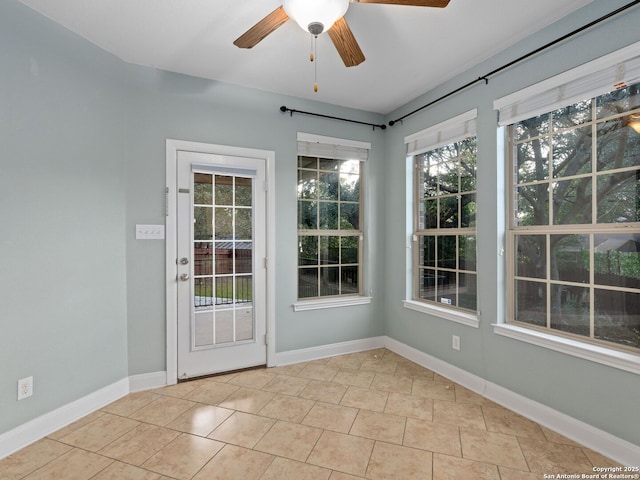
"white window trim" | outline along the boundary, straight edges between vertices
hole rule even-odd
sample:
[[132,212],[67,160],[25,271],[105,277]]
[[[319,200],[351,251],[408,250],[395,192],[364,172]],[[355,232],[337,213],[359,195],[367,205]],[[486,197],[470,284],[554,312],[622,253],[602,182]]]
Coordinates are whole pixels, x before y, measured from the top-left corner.
[[505,323],[493,324],[495,334],[503,336],[572,356],[640,375],[640,356],[634,354],[608,348],[552,334]]
[[369,304],[371,303],[373,297],[357,296],[350,297],[329,297],[297,302],[292,305],[294,312],[303,311],[318,310],[332,308]]
[[439,307],[434,304],[429,304],[415,300],[404,300],[403,303],[404,308],[440,318],[458,323],[475,328],[479,328],[479,316],[460,311]]

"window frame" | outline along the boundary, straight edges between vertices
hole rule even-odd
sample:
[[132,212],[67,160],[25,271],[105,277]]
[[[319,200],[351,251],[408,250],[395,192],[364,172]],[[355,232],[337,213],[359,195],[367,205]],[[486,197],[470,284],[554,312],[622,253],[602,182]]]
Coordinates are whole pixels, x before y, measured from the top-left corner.
[[[419,217],[424,199],[420,195],[421,188],[418,184],[420,177],[418,155],[459,142],[471,137],[476,138],[476,173],[477,171],[477,140],[476,127],[477,109],[473,109],[420,131],[404,138],[407,149],[407,165],[412,173],[410,186],[408,183],[407,207],[411,213],[408,219],[409,244],[412,251],[407,257],[408,269],[411,273],[407,280],[410,286],[407,290],[407,298],[402,301],[404,308],[479,329],[479,304],[474,311],[456,306],[420,298],[418,291],[420,287],[419,277],[421,269],[419,265],[420,251],[420,237],[427,233],[436,236],[456,236],[456,279],[461,271],[458,258],[458,238],[467,235],[475,235],[477,253],[477,224],[473,227],[440,228],[434,229],[419,228]],[[473,193],[477,197],[478,188],[476,183],[475,190],[464,193]],[[475,274],[478,279],[477,254]],[[479,301],[476,280],[476,302]],[[456,297],[458,284],[456,280]],[[477,182],[477,173],[474,180]]]
[[[324,172],[320,167],[320,160],[353,160],[359,162],[359,170],[358,229],[341,229],[339,223],[337,229],[321,229],[319,224],[316,229],[301,229],[298,224],[296,232],[296,244],[300,245],[301,237],[317,237],[319,243],[321,237],[357,237],[358,247],[357,271],[358,279],[358,291],[333,295],[322,295],[311,297],[300,297],[299,286],[299,273],[301,268],[317,268],[319,272],[323,267],[320,260],[317,265],[309,266],[301,265],[299,259],[300,251],[298,247],[296,258],[296,301],[293,305],[294,311],[304,311],[367,304],[371,302],[371,297],[364,296],[365,286],[364,269],[366,229],[366,165],[370,143],[298,132],[298,151],[296,157],[296,182],[299,182],[299,171],[315,171],[317,176]],[[299,161],[303,156],[317,159],[316,168],[302,168]],[[296,211],[298,217],[301,198],[297,192],[296,197]],[[339,256],[336,267],[342,267],[342,260]],[[340,206],[343,202],[338,198],[335,202]],[[318,285],[318,294],[323,293]]]
[[[552,278],[548,261],[550,237],[554,235],[583,235],[589,238],[590,267],[594,267],[595,243],[593,238],[597,235],[612,235],[623,233],[640,234],[640,222],[620,223],[598,223],[596,214],[598,199],[592,196],[591,215],[591,223],[567,224],[556,224],[551,206],[553,202],[553,183],[575,179],[590,179],[592,184],[597,184],[598,177],[621,171],[640,171],[639,165],[613,170],[599,170],[592,167],[590,173],[556,177],[552,171],[553,158],[550,152],[548,156],[549,171],[544,179],[537,182],[548,185],[549,196],[547,204],[547,223],[543,225],[517,225],[516,191],[519,185],[516,167],[518,142],[514,140],[516,123],[505,127],[506,136],[508,176],[507,187],[507,251],[510,252],[507,258],[507,311],[506,323],[515,326],[594,345],[613,350],[620,350],[635,354],[640,354],[640,347],[630,347],[610,341],[595,338],[594,292],[598,289],[602,290],[615,291],[617,287],[597,283],[594,278],[595,271],[591,268],[589,282],[579,285],[566,280]],[[575,285],[589,290],[590,310],[589,336],[568,332],[552,327],[552,318],[550,314],[551,292],[553,285]],[[546,294],[546,327],[516,320],[516,281],[535,282],[545,286]],[[517,253],[516,238],[521,235],[536,235],[545,237],[545,278],[523,277],[516,274],[516,259]],[[590,128],[595,139],[598,129],[598,125],[619,117],[640,112],[640,106],[623,114],[597,118],[596,109],[596,97],[591,97],[591,118],[575,128]],[[554,137],[562,135],[565,131],[561,129],[554,131],[552,127],[552,112],[548,112],[549,120],[549,130],[544,136],[550,140],[549,148],[553,151]],[[594,139],[591,146],[591,163],[594,167],[598,161]],[[619,287],[632,293],[640,293],[637,289]]]
[[[593,235],[606,233],[614,235],[616,231],[637,234],[640,222],[631,222],[627,224],[597,223],[597,217],[593,214],[588,230],[570,225],[555,225],[549,219],[543,230],[537,226],[522,226],[514,229],[515,213],[515,196],[514,187],[517,183],[514,164],[516,156],[509,125],[543,114],[552,114],[560,105],[548,103],[546,109],[539,110],[544,103],[540,98],[552,91],[561,92],[566,86],[572,88],[582,84],[588,87],[586,96],[578,90],[573,91],[564,105],[572,105],[586,98],[594,99],[615,89],[603,90],[603,77],[611,78],[611,72],[621,76],[609,85],[621,88],[638,82],[638,57],[640,53],[640,42],[629,46],[505,96],[494,101],[494,109],[500,110],[499,135],[506,140],[499,156],[505,155],[507,175],[505,181],[507,192],[505,203],[507,208],[505,240],[508,254],[505,260],[507,289],[505,317],[493,325],[494,333],[559,352],[640,375],[640,349],[603,340],[593,339],[584,336],[513,320],[515,309],[516,254],[515,249],[515,239],[518,234],[538,234],[551,235],[569,230],[574,234],[587,234],[590,240],[590,265],[593,265],[595,249]],[[600,285],[593,281],[592,272],[589,287],[591,292]],[[593,180],[597,178],[598,170],[594,168],[589,177]],[[593,198],[592,213],[596,210],[597,199]],[[527,106],[535,106],[538,110],[525,111]],[[550,171],[549,185],[553,184],[554,180]],[[546,285],[553,281],[550,277],[545,279]],[[592,333],[594,321],[590,321]],[[597,124],[591,127],[597,129]],[[593,164],[598,160],[592,159]]]

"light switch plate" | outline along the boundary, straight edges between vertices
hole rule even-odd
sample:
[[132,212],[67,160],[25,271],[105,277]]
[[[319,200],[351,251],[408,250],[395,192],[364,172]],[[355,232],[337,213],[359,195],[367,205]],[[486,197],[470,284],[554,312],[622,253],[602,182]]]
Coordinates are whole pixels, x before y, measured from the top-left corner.
[[136,224],[136,239],[152,239],[161,240],[165,238],[165,229],[164,225],[156,225]]

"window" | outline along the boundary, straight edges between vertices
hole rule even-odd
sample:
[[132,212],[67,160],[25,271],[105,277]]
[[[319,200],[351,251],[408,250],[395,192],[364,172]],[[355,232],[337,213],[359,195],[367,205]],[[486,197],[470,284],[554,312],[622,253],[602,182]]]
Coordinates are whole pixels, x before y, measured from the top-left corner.
[[415,167],[413,255],[413,300],[475,315],[477,310],[476,235],[476,153],[475,120],[476,114],[474,110],[405,139]]
[[[509,181],[510,205],[508,245],[509,257],[509,323],[611,347],[629,349],[637,353],[640,348],[640,82],[640,56],[591,73],[585,73],[567,81],[557,79],[555,88],[541,89],[537,95],[496,101],[502,124],[507,126],[511,172]],[[550,95],[549,91],[561,92],[566,96]]]
[[298,179],[297,188],[298,210],[298,300],[306,300],[360,295],[362,291],[363,221],[362,194],[364,162],[368,155],[368,144],[324,137],[298,134]]

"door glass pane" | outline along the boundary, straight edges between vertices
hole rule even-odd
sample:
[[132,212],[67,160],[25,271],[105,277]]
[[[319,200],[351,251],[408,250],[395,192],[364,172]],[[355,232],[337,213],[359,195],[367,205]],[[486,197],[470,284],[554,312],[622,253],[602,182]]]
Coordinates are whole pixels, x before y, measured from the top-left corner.
[[225,275],[223,276],[216,276],[215,281],[215,301],[216,305],[227,305],[233,303],[233,276],[229,275]]
[[233,274],[233,242],[228,241],[222,242],[215,242],[215,274]]
[[194,278],[194,305],[196,308],[201,307],[205,307],[213,305],[213,285],[212,278]]
[[213,311],[207,311],[203,312],[195,312],[195,333],[194,337],[195,347],[200,347],[213,345],[214,341],[213,336],[213,328],[214,324],[213,317]]
[[215,208],[215,236],[216,240],[231,239],[233,235],[233,208],[222,208],[218,207],[220,208]]
[[234,341],[234,311],[226,309],[224,310],[218,309],[215,313],[215,343],[220,344],[229,343]]
[[220,206],[225,205],[233,205],[233,177],[227,176],[215,175],[215,203]]
[[235,233],[234,238],[237,240],[252,240],[252,210],[249,208],[235,208]]
[[193,269],[194,281],[194,306],[193,335],[194,347],[201,348],[254,339],[253,296],[253,212],[252,207],[253,179],[226,175],[213,175],[194,173],[194,200],[201,203],[194,207]]
[[252,249],[253,245],[252,242],[235,242],[235,272],[240,274],[243,273],[253,273],[252,264],[252,256],[253,252]]
[[213,190],[212,179],[212,175],[208,174],[200,173],[194,173],[194,204],[211,205],[213,196],[212,195]]
[[194,206],[194,240],[211,240],[213,236],[212,214],[213,216],[212,207]]
[[236,303],[249,303],[252,301],[253,293],[253,284],[251,275],[240,275],[235,277],[235,299]]
[[236,309],[236,341],[240,341],[249,340],[253,339],[253,307],[248,306],[241,308]]
[[194,242],[194,275],[198,276],[201,275],[213,275],[213,265],[214,251],[212,242]]
[[235,206],[252,206],[252,180],[249,178],[235,177]]

